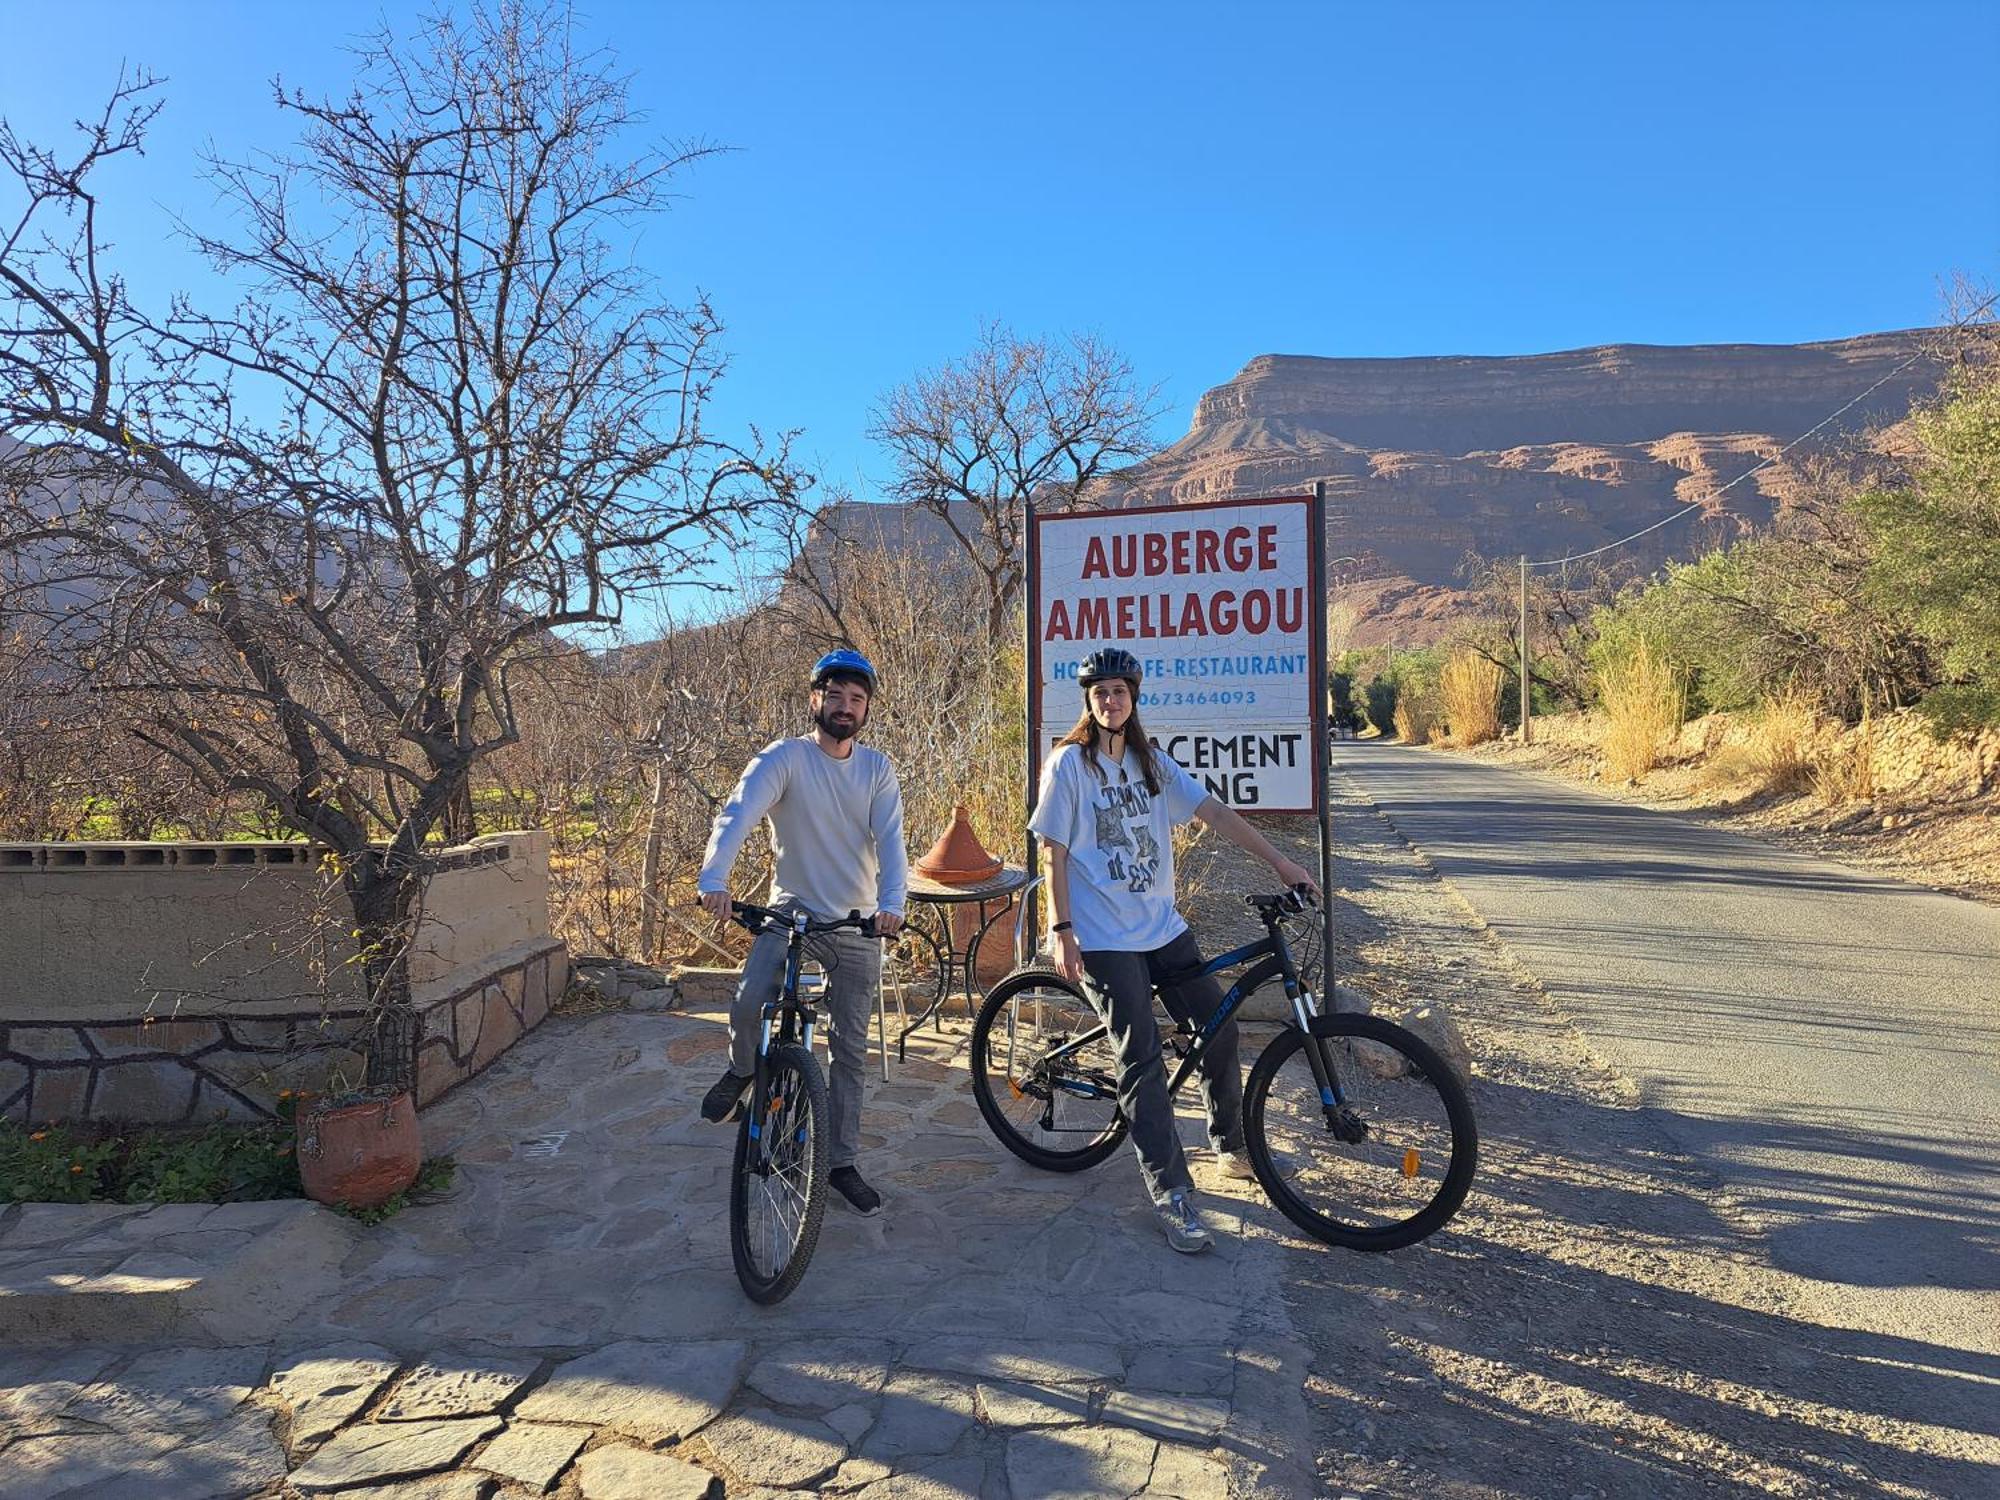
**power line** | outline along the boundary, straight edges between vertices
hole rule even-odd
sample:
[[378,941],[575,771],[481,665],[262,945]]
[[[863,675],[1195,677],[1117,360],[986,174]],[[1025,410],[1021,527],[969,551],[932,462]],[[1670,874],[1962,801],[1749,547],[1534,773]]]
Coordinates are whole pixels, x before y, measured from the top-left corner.
[[[1919,350],[1835,411],[1779,450],[1724,484],[1699,501],[1686,504],[1679,510],[1633,533],[1585,552],[1547,560],[1526,560],[1524,566],[1531,569],[1565,566],[1612,550],[1693,514],[1701,514],[1704,502],[1718,498],[1738,484],[1780,461],[1791,451],[1817,434],[1887,383],[1924,358],[1924,351]],[[1996,292],[1953,326],[1965,326],[2000,300],[2000,292]]]

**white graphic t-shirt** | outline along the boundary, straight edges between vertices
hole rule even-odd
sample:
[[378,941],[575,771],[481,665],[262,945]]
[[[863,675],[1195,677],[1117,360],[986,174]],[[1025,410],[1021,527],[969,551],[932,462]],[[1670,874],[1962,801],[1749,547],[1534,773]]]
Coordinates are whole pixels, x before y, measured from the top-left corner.
[[1167,754],[1154,750],[1160,794],[1149,795],[1136,755],[1128,749],[1121,761],[1099,754],[1095,772],[1086,763],[1080,746],[1064,745],[1046,760],[1030,828],[1036,835],[1068,849],[1070,916],[1081,949],[1144,952],[1162,947],[1187,929],[1175,906],[1171,828],[1190,819],[1209,793]]

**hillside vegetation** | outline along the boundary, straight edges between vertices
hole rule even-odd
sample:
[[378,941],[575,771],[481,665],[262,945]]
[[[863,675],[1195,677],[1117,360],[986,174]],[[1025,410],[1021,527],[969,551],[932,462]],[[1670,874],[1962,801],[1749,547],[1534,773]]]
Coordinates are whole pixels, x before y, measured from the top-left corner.
[[[1936,399],[1918,406],[1894,434],[1901,460],[1854,479],[1829,466],[1788,519],[1706,556],[1617,588],[1598,576],[1568,588],[1537,584],[1530,624],[1537,746],[1501,745],[1487,752],[1606,782],[1825,835],[1901,834],[1891,861],[1969,889],[2000,890],[2000,710],[2000,373],[1977,341]],[[1347,652],[1335,666],[1335,710],[1351,724],[1463,750],[1519,734],[1520,648],[1498,606],[1507,569],[1495,574],[1492,623],[1462,627],[1437,647]],[[1480,665],[1501,677],[1497,716],[1467,685]]]

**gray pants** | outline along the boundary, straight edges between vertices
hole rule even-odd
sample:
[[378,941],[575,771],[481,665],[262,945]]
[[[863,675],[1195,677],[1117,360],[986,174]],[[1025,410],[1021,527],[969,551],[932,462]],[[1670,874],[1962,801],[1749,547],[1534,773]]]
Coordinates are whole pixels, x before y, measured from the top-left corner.
[[[830,1170],[854,1164],[858,1150],[868,1031],[877,1001],[881,958],[880,941],[852,931],[816,935],[808,940],[807,954],[827,969],[827,985],[819,1013],[832,1061],[830,1082]],[[754,940],[730,1014],[731,1070],[745,1077],[753,1072],[760,1035],[762,1006],[779,995],[783,980],[788,942],[787,933],[767,931]]]
[[[1164,947],[1147,953],[1084,949],[1085,991],[1108,1028],[1118,1059],[1118,1097],[1147,1186],[1156,1203],[1192,1186],[1169,1095],[1160,1036],[1152,1005],[1153,985],[1162,984],[1161,997],[1172,1017],[1199,1030],[1221,1003],[1221,991],[1212,976],[1173,986],[1162,982],[1197,970],[1203,961],[1192,932],[1185,932]],[[1242,1088],[1236,1023],[1232,1018],[1214,1037],[1200,1064],[1201,1087],[1212,1147],[1219,1151],[1242,1151]]]

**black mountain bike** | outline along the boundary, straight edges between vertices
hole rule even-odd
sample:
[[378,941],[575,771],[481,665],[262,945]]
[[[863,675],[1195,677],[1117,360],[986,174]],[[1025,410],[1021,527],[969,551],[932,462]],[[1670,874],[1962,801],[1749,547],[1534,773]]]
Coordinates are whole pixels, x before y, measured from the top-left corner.
[[[1301,982],[1283,926],[1315,909],[1310,890],[1246,897],[1266,926],[1266,937],[1206,962],[1198,976],[1248,964],[1199,1034],[1169,1019],[1161,1034],[1179,1060],[1168,1085],[1171,1098],[1194,1073],[1213,1036],[1251,993],[1274,978],[1282,981],[1292,1016],[1252,1066],[1243,1097],[1246,1144],[1257,1178],[1272,1202],[1297,1226],[1328,1244],[1381,1252],[1415,1243],[1444,1225],[1464,1202],[1476,1169],[1478,1142],[1474,1117],[1462,1083],[1431,1047],[1404,1028],[1370,1015],[1321,1013],[1315,997]],[[1057,1171],[1083,1171],[1114,1153],[1128,1128],[1116,1101],[1117,1059],[1106,1027],[1077,985],[1039,966],[1009,975],[988,993],[972,1032],[971,1063],[975,1096],[988,1125],[1010,1151],[1034,1166]]]
[[851,929],[873,935],[873,919],[854,914],[833,921],[731,901],[732,915],[751,932],[785,931],[789,938],[780,994],[763,1006],[752,1088],[739,1110],[740,1124],[734,1152],[730,1196],[731,1247],[736,1273],[746,1293],[758,1303],[773,1304],[786,1298],[802,1280],[818,1241],[828,1191],[829,1107],[826,1080],[811,1046],[817,1017],[810,997],[800,996],[801,971],[811,936]]

